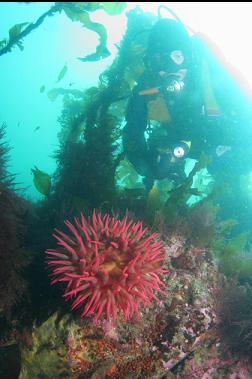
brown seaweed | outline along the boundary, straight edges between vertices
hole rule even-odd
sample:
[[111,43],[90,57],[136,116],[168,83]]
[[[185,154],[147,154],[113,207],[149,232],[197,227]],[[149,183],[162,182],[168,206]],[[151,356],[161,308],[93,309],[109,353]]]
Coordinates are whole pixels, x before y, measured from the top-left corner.
[[22,219],[24,219],[27,212],[27,203],[14,191],[15,183],[14,175],[9,174],[7,170],[7,161],[9,148],[4,141],[5,133],[5,124],[0,127],[0,310],[5,316],[10,317],[12,308],[25,292],[27,287],[26,281],[23,276],[23,269],[28,263],[29,259],[24,247],[25,228]]

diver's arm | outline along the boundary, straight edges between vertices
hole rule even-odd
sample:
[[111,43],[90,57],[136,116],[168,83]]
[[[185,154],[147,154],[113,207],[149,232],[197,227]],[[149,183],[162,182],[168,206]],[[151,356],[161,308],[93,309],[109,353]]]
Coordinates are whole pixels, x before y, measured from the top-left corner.
[[[224,76],[228,77],[233,80],[233,85],[237,85],[244,94],[246,96],[252,101],[252,90],[248,83],[248,81],[244,75],[230,62],[227,59],[224,54],[214,41],[209,39],[209,37],[202,33],[196,33],[192,38],[193,41],[204,50],[204,54],[206,54],[210,58],[211,56],[211,64],[214,64],[216,69],[218,70],[217,66],[223,70],[222,73],[225,72]],[[223,87],[222,90],[226,93],[227,88]]]
[[[192,40],[195,50],[199,56],[200,64],[207,62],[211,85],[217,102],[220,108],[221,114],[227,119],[231,119],[231,121],[239,124],[239,128],[236,128],[237,132],[236,138],[240,138],[242,134],[250,139],[252,136],[252,91],[246,79],[225,57],[219,48],[207,37],[201,34],[193,36]],[[246,128],[248,124],[250,128]]]
[[123,135],[123,141],[124,149],[129,160],[140,174],[144,176],[150,176],[149,155],[146,140],[144,135],[147,125],[147,107],[146,100],[144,96],[139,95],[140,90],[141,90],[140,86],[136,86],[133,92],[133,94],[128,104],[126,115],[126,124],[124,128]]
[[209,77],[215,98],[219,107],[220,113],[216,120],[212,120],[206,130],[206,138],[210,153],[213,159],[211,167],[213,170],[229,172],[233,175],[238,175],[249,172],[252,168],[252,154],[251,150],[252,138],[252,92],[244,78],[227,60],[223,54],[209,38],[201,35],[193,36],[194,49],[199,55],[200,61],[207,63],[209,73]]

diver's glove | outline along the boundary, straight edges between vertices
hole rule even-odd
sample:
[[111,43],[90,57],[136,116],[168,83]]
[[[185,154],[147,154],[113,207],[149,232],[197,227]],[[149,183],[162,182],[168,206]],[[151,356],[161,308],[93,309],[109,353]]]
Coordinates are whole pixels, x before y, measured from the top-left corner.
[[209,165],[208,166],[208,171],[213,175],[220,174],[222,175],[230,171],[230,166],[232,154],[231,153],[231,148],[230,146],[218,145],[215,150],[210,153],[212,159]]
[[238,175],[246,174],[252,170],[252,156],[251,149],[235,148],[231,146],[219,145],[212,153],[212,160],[208,166],[208,170],[212,175],[217,176],[233,177]]

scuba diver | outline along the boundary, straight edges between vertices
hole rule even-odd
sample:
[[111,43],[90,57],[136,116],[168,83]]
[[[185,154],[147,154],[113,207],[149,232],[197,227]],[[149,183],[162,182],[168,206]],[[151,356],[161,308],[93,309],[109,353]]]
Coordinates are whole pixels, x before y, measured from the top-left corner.
[[123,143],[126,156],[140,175],[144,176],[144,181],[147,189],[151,188],[155,180],[169,178],[177,185],[181,184],[186,177],[185,172],[185,158],[199,159],[202,152],[212,157],[207,169],[216,180],[222,180],[224,175],[239,175],[252,170],[252,155],[251,151],[252,133],[252,109],[250,99],[227,67],[220,60],[208,43],[199,36],[190,34],[179,18],[175,14],[175,19],[169,18],[160,18],[152,28],[149,35],[147,47],[144,58],[145,70],[134,89],[128,104],[126,115],[126,124],[123,131]]

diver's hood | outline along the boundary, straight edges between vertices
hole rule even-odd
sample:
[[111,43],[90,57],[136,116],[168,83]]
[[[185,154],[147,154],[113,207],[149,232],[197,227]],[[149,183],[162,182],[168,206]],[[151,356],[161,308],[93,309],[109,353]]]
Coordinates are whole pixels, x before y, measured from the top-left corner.
[[[150,33],[145,58],[146,63],[151,65],[156,70],[163,69],[171,72],[179,70],[177,69],[191,65],[192,51],[190,36],[185,27],[182,23],[176,20],[164,18],[159,20],[153,27]],[[173,60],[171,56],[173,52],[178,52],[182,53],[183,59],[179,64]]]

